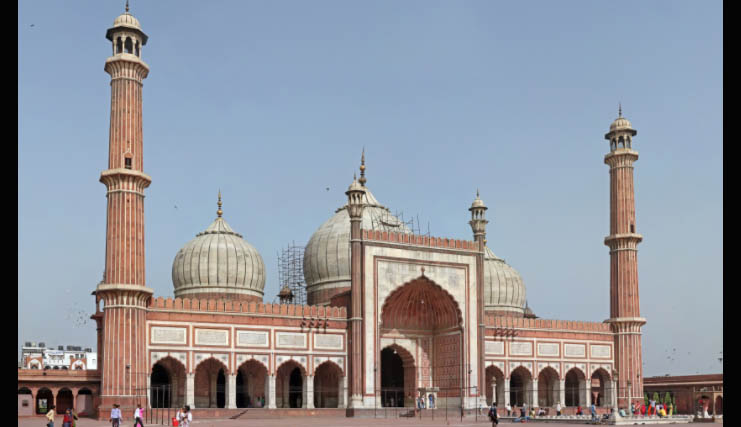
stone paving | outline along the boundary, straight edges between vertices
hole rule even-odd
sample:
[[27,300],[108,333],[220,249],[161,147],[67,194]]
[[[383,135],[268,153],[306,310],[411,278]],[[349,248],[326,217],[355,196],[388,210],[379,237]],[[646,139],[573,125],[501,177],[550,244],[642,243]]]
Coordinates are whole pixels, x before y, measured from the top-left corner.
[[[298,425],[302,427],[321,426],[347,426],[364,427],[389,425],[402,426],[431,427],[436,426],[487,427],[492,424],[481,418],[477,423],[474,419],[465,419],[461,422],[460,418],[452,418],[447,421],[443,418],[442,420],[399,418],[340,418],[334,417],[330,418],[324,417],[291,417],[289,418],[261,419],[239,419],[235,420],[227,419],[194,420],[192,427],[242,427],[263,426],[267,427],[274,426]],[[18,419],[18,427],[45,427],[47,421],[41,417],[25,417]],[[77,427],[110,427],[110,423],[84,418],[77,422]],[[554,424],[560,426],[583,426],[588,424],[584,422],[570,424],[564,423]],[[519,425],[507,420],[502,420],[499,425]],[[132,427],[131,420],[126,420],[120,427]],[[55,422],[55,427],[61,427],[61,418]],[[146,423],[145,427],[154,427],[159,425]],[[724,425],[716,422],[710,425]]]

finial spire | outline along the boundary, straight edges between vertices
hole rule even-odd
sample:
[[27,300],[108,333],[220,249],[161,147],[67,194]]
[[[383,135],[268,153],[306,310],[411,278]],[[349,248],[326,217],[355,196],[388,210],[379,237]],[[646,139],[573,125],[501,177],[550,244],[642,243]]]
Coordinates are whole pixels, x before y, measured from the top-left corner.
[[479,190],[477,187],[477,198],[479,198]]
[[217,214],[218,218],[221,218],[223,213],[222,208],[221,210],[222,205],[220,189],[219,188],[218,197],[218,201],[217,203],[218,207]]
[[361,157],[361,161],[360,172],[361,176],[359,182],[362,186],[365,186],[366,181],[367,181],[365,177],[365,165],[364,150],[364,146],[363,148]]
[[622,117],[622,111],[621,104],[619,101],[619,117]]
[[126,3],[125,10],[127,14],[129,11],[129,0],[126,0]]

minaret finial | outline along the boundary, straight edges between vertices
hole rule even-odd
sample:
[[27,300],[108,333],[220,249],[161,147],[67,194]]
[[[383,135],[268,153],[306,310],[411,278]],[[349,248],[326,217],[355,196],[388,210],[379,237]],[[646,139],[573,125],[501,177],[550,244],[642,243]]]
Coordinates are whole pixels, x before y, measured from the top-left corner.
[[127,14],[129,11],[129,0],[126,0],[126,3],[125,10]]
[[219,188],[218,197],[218,201],[217,203],[218,207],[217,214],[218,218],[221,218],[223,213],[222,208],[221,210],[222,205],[220,189]]
[[365,186],[366,181],[367,181],[365,177],[365,165],[364,150],[364,146],[363,148],[361,158],[360,175],[360,179],[358,182],[363,186]]
[[479,190],[477,187],[477,198],[479,198]]
[[619,117],[622,117],[622,111],[621,104],[619,101]]

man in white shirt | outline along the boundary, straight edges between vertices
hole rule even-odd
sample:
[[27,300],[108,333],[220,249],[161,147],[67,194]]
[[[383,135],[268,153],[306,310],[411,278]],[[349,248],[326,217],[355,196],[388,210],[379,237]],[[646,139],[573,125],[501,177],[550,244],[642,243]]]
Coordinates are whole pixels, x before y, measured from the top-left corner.
[[135,408],[134,417],[135,421],[134,423],[134,427],[137,427],[138,424],[141,427],[143,427],[142,414],[142,408],[141,404],[138,404],[136,410]]
[[557,416],[560,416],[561,414],[561,406],[559,401],[556,405],[556,408]]
[[177,417],[179,427],[189,427],[192,420],[192,415],[189,405],[185,405],[182,410],[178,412]]

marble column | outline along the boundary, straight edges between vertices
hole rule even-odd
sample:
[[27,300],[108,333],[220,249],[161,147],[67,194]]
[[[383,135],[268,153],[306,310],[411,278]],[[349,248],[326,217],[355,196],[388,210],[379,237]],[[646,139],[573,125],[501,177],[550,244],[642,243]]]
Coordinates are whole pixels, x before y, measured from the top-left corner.
[[276,380],[275,375],[269,375],[267,378],[267,394],[266,392],[267,407],[270,409],[276,409],[276,383],[275,385]]
[[580,402],[586,410],[591,406],[591,381],[589,381],[585,380],[580,380],[579,383],[580,398]]
[[305,395],[306,403],[302,406],[310,409],[314,409],[314,375],[308,376],[308,374],[305,378],[305,382],[306,386],[305,388],[306,392]]
[[565,380],[560,380],[558,384],[558,399],[557,401],[561,404],[562,408],[562,409],[566,406],[565,397]]
[[[186,374],[185,395],[186,405],[190,406],[190,409],[195,408],[194,399],[194,384],[195,374],[193,373]],[[149,381],[149,378],[146,380]]]
[[209,378],[210,383],[209,384],[209,395],[208,408],[217,408],[217,374],[212,374]]
[[534,408],[539,407],[538,396],[538,380],[533,378],[532,383],[531,407]]
[[236,374],[227,374],[227,388],[226,392],[227,396],[226,408],[231,409],[236,409]]
[[338,392],[338,408],[346,408],[346,397],[348,392],[347,387],[347,376],[345,375],[339,379]]
[[491,390],[492,402],[487,402],[488,406],[495,402],[499,404],[502,404],[499,402],[497,402],[497,383],[496,378],[492,378]]
[[510,397],[511,399],[510,388],[510,381],[506,380],[504,380],[504,406],[510,405],[511,404]]

